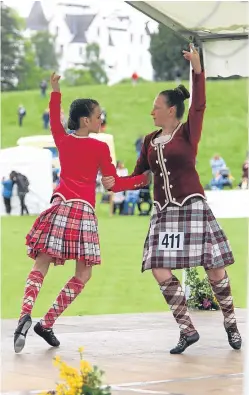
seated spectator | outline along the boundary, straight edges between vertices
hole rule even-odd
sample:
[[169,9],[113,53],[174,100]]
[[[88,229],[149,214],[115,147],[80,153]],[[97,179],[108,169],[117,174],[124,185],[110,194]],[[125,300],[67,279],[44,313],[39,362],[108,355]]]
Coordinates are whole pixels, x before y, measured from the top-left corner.
[[127,191],[124,203],[123,212],[124,215],[134,215],[135,209],[136,206],[139,198],[139,190],[134,190],[130,191]]
[[242,176],[241,181],[239,185],[240,188],[243,189],[248,189],[249,187],[249,170],[248,172],[249,166],[249,158],[247,158],[243,164],[242,169]]
[[140,216],[145,215],[149,215],[151,211],[153,204],[151,197],[150,190],[150,185],[148,185],[146,186],[142,188],[144,189],[140,189],[137,203],[140,214],[139,214]]
[[54,164],[52,167],[53,184],[53,190],[58,186],[60,179],[60,170],[59,168],[55,168]]
[[123,177],[128,176],[128,170],[126,167],[125,169],[124,162],[119,160],[118,159],[116,167],[117,173],[118,176]]
[[233,178],[228,168],[222,168],[211,181],[210,186],[212,190],[216,190],[215,189],[221,190],[225,187],[227,187],[232,188]]
[[224,160],[220,155],[216,154],[215,154],[213,158],[210,161],[210,165],[212,169],[212,173],[214,177],[217,175],[218,175],[219,171],[225,168],[226,168],[226,164]]
[[125,197],[125,192],[121,191],[123,192],[118,192],[113,194],[112,200],[113,204],[113,214],[117,213],[116,212],[116,210],[119,210],[119,215],[122,215],[123,213]]

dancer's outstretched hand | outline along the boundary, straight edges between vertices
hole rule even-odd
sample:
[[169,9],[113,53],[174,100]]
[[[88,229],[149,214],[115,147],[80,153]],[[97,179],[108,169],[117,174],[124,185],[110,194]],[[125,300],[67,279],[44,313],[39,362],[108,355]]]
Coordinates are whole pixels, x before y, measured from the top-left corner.
[[196,48],[195,48],[193,44],[190,44],[190,50],[192,51],[187,51],[183,50],[183,56],[186,60],[190,61],[193,69],[196,74],[200,74],[202,70],[201,65],[200,57],[198,52]]
[[61,77],[54,72],[51,76],[50,79],[51,86],[54,92],[60,92],[60,90],[59,81]]
[[109,190],[114,186],[115,182],[115,178],[112,176],[105,176],[107,177],[102,177],[101,181],[103,185],[106,190]]

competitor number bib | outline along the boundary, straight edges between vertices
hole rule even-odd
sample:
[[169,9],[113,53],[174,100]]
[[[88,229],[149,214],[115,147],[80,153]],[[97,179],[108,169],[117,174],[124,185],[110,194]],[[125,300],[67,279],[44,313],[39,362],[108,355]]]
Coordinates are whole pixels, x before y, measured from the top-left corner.
[[168,251],[182,251],[184,246],[184,232],[160,232],[159,235],[159,250]]

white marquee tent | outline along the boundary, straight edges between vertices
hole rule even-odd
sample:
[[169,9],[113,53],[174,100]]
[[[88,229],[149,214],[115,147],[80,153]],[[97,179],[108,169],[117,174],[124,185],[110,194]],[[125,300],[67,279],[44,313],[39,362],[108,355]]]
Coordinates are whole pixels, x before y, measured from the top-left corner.
[[206,75],[208,77],[215,77],[219,76],[226,77],[233,75],[248,76],[249,69],[248,64],[248,43],[249,21],[248,17],[249,7],[247,1],[173,1],[128,1],[126,2],[153,19],[169,27],[188,41],[195,37],[198,43],[202,43]]
[[[30,214],[40,214],[41,212],[49,207],[49,201],[52,194],[53,187],[52,172],[52,155],[49,150],[30,147],[13,147],[0,150],[0,178],[6,177],[7,178],[12,170],[19,172],[27,176],[30,184],[29,187],[30,191],[26,197],[26,204],[29,210]],[[14,186],[13,197],[11,203],[13,209],[11,215],[20,215],[20,204],[16,188]],[[5,210],[2,198],[1,200],[0,207],[0,216],[5,215]]]
[[[249,73],[248,50],[249,17],[248,19],[249,5],[248,1],[173,1],[127,1],[128,4],[139,10],[153,19],[167,26],[186,39],[186,41],[196,43],[201,47],[206,77],[227,77],[237,75],[244,77],[248,77]],[[249,343],[247,340],[247,349],[245,353],[244,383],[244,387],[243,391],[244,395],[249,395]],[[249,271],[248,273],[248,312],[249,310]],[[247,333],[249,333],[249,315],[247,321]]]

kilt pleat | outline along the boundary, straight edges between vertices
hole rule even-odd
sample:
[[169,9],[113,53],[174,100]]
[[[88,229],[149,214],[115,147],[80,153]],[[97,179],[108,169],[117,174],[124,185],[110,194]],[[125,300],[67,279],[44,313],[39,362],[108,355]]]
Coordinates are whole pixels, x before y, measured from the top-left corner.
[[80,260],[84,261],[86,265],[90,266],[101,263],[100,256],[100,250],[97,219],[93,210],[88,204],[81,201],[64,202],[61,197],[55,197],[51,207],[42,213],[36,220],[32,228],[26,237],[26,244],[28,247],[28,254],[31,258],[36,259],[38,253],[46,253],[52,257],[52,262],[56,265],[64,265],[66,260]]
[[[189,199],[183,206],[169,205],[161,212],[155,205],[151,218],[149,230],[144,245],[142,268],[142,272],[149,269],[158,268],[181,269],[199,266],[203,266],[206,270],[230,265],[234,263],[234,259],[228,239],[218,223],[206,201],[197,197]],[[182,250],[159,250],[159,236],[160,232],[184,232],[184,242]]]

